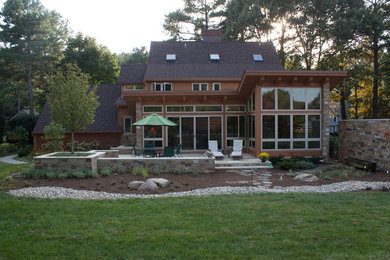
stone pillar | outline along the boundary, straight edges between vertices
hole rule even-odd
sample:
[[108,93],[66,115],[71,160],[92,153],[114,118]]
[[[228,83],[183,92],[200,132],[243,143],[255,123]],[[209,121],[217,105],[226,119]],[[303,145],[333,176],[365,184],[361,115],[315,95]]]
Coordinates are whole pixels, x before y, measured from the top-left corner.
[[329,122],[330,108],[330,84],[331,83],[327,82],[323,85],[322,92],[322,129],[321,133],[322,145],[322,156],[324,160],[328,160],[329,158],[329,144],[330,126]]
[[[136,145],[139,147],[143,147],[142,142],[142,127],[140,126],[136,126]],[[142,119],[142,106],[140,101],[137,101],[136,104],[136,121],[138,121]]]

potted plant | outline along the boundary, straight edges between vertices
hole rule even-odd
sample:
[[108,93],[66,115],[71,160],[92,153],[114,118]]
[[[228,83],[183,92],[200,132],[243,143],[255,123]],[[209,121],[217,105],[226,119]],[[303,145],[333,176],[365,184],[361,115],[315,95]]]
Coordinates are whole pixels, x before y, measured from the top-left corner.
[[267,162],[268,164],[269,160],[268,162],[269,156],[269,154],[265,152],[263,152],[259,154],[258,157],[262,162]]

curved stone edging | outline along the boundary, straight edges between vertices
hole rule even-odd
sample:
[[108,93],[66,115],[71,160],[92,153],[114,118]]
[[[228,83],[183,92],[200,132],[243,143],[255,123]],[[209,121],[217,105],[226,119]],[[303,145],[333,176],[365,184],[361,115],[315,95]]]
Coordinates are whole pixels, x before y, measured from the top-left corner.
[[298,192],[305,193],[320,193],[343,192],[347,192],[367,189],[378,190],[383,188],[390,189],[390,182],[378,182],[356,181],[347,181],[345,182],[341,182],[318,186],[296,186],[284,187],[276,186],[272,188],[248,186],[242,187],[234,187],[228,186],[199,189],[188,191],[159,194],[122,194],[83,190],[76,190],[68,188],[58,187],[36,187],[24,188],[16,190],[12,190],[8,192],[10,195],[22,197],[48,198],[53,199],[60,198],[83,199],[89,199],[93,200],[100,199],[118,199],[141,198],[179,197],[188,196],[204,196],[209,195],[232,194],[265,193],[269,192],[276,193]]

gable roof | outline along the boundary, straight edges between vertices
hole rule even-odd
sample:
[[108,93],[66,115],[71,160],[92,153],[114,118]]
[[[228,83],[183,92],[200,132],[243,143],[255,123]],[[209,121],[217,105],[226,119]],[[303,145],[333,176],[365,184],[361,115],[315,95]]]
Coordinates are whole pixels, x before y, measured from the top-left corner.
[[[149,58],[144,80],[159,79],[175,79],[210,78],[218,78],[237,79],[241,78],[245,70],[284,70],[279,60],[279,58],[272,43],[268,42],[263,43],[251,42],[212,42],[195,41],[191,42],[151,42]],[[176,62],[166,61],[166,54],[176,54]],[[264,60],[260,62],[253,61],[253,54],[261,54]],[[220,61],[210,61],[210,54],[219,54]]]
[[120,74],[118,79],[118,83],[121,84],[126,84],[124,83],[133,84],[143,84],[146,69],[147,65],[145,64],[122,64],[121,67]]
[[[78,131],[79,132],[121,132],[122,128],[119,126],[117,121],[118,115],[117,109],[114,104],[121,95],[121,89],[120,85],[114,84],[107,85],[100,85],[98,86],[96,95],[100,98],[98,98],[100,104],[96,111],[95,118],[95,122],[84,130]],[[50,113],[50,109],[47,102],[40,114],[39,118],[34,128],[33,133],[43,133],[44,128],[50,123],[51,119]]]

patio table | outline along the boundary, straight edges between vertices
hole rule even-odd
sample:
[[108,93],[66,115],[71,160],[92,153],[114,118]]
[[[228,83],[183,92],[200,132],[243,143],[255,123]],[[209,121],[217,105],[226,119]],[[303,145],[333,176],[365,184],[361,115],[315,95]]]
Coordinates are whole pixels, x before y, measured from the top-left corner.
[[146,157],[158,157],[160,153],[160,148],[144,148],[143,152],[143,156]]

